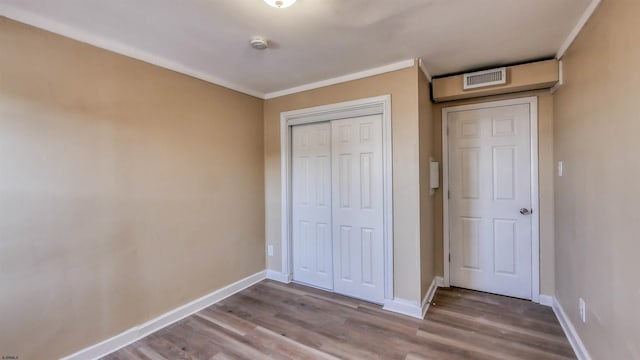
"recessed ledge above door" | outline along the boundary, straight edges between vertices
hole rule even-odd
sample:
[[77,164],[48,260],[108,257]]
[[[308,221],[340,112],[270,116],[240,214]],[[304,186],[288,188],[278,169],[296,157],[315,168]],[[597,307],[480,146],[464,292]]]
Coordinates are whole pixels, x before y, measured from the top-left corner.
[[547,60],[506,67],[506,84],[485,87],[466,90],[463,89],[464,79],[463,74],[433,79],[433,100],[436,102],[442,102],[470,98],[526,91],[551,88],[559,82],[559,62],[555,59]]

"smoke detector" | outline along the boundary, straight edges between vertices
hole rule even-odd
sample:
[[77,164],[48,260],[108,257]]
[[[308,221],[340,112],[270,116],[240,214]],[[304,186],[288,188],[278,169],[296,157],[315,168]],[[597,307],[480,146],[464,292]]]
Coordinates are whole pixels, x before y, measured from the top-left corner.
[[250,44],[254,49],[261,50],[267,49],[269,45],[267,40],[265,38],[261,37],[254,37],[250,40]]

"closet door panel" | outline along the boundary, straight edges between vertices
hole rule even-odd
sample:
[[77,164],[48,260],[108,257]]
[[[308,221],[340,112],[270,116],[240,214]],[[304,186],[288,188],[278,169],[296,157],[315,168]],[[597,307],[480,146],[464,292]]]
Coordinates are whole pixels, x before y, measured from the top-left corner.
[[332,217],[331,194],[332,190],[331,181],[331,126],[329,122],[295,126],[292,130],[292,197],[293,277],[295,281],[331,290],[333,285]]
[[378,303],[384,302],[383,198],[382,145],[382,115],[369,116],[331,121],[332,143],[331,149],[332,163],[332,207],[334,274],[334,289],[338,293]]

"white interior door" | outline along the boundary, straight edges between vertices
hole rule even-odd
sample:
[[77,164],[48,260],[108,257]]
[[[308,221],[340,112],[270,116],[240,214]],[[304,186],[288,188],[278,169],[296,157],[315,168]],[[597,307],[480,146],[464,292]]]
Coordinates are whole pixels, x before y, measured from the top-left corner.
[[293,259],[293,280],[326,289],[333,289],[331,220],[332,216],[331,197],[331,126],[329,122],[296,126],[292,128],[292,233]]
[[528,299],[532,299],[532,223],[529,211],[532,207],[530,109],[529,103],[471,110],[449,112],[447,118],[449,136],[448,140],[449,168],[450,279],[451,285]]
[[382,115],[372,115],[355,118],[331,121],[332,137],[333,216],[334,270],[334,288],[336,292],[374,302],[382,303],[384,299],[384,271],[382,149]]

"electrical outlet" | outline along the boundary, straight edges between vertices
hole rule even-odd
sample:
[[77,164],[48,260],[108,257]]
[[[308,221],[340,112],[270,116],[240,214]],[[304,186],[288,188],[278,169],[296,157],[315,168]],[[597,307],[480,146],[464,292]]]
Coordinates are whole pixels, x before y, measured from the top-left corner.
[[268,248],[268,256],[272,257],[274,254],[274,250],[273,245],[269,245]]
[[582,322],[586,322],[586,304],[583,298],[579,298],[579,311]]

